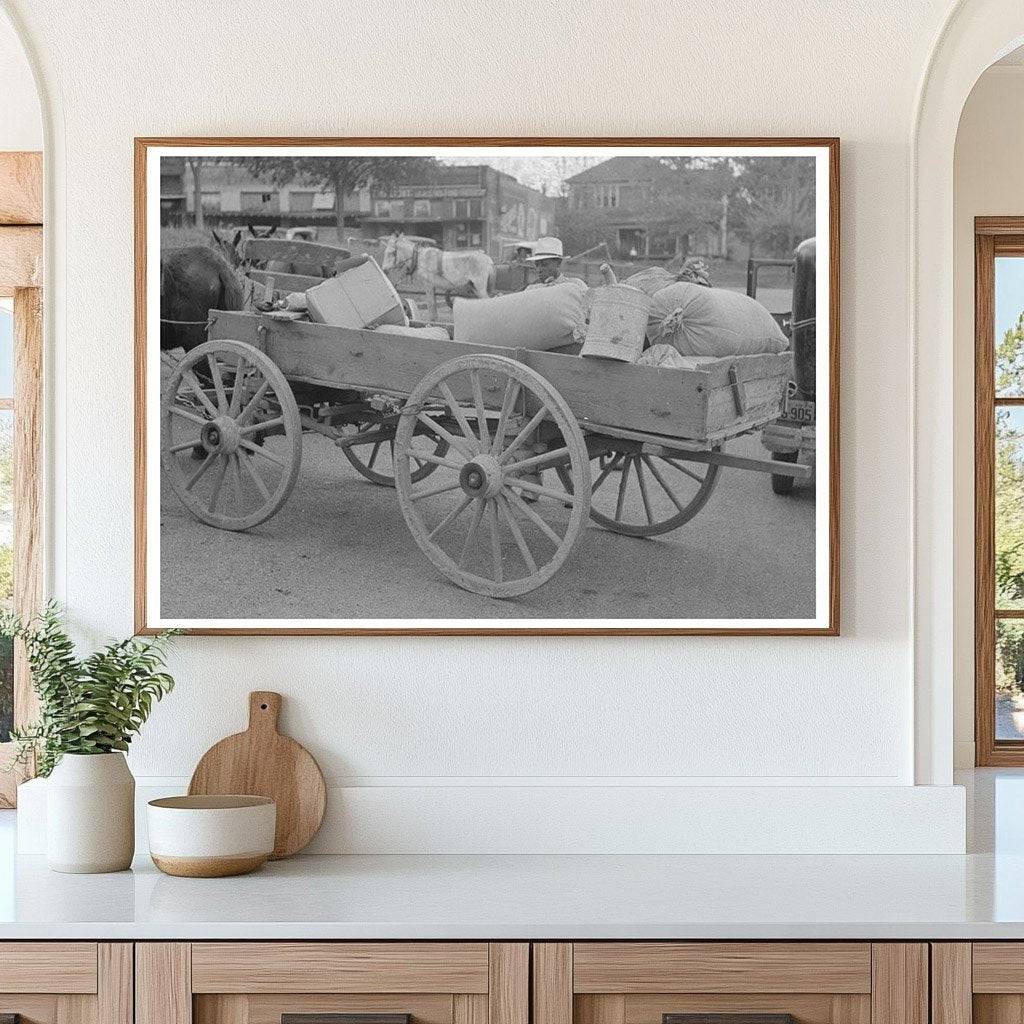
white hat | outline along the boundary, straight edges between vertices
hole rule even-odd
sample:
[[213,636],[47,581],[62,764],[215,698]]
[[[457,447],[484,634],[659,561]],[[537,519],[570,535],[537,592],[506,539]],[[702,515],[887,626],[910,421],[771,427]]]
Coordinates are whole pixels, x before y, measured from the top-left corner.
[[560,239],[553,237],[542,237],[533,245],[533,254],[526,258],[531,261],[538,261],[553,258],[564,258],[563,247]]

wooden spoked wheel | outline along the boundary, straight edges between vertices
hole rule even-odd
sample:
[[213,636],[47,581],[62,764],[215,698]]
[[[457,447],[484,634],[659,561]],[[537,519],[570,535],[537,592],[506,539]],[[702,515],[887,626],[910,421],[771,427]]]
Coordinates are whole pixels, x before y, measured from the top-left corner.
[[604,453],[594,460],[590,517],[603,527],[620,534],[637,537],[651,537],[672,531],[692,519],[705,505],[716,486],[720,466],[693,462],[667,455],[646,454],[637,446]]
[[[344,445],[342,450],[355,470],[367,480],[379,486],[394,487],[394,440],[371,436],[364,443],[357,440],[360,434],[374,435],[380,430],[380,423],[368,422],[358,426],[357,439],[354,443]],[[426,433],[416,433],[413,457],[415,468],[411,478],[415,484],[438,469],[437,464],[419,458],[420,451],[442,457],[448,452],[448,443],[442,438]]]
[[[590,481],[587,447],[574,415],[560,395],[543,377],[525,365],[500,356],[474,354],[451,360],[427,374],[414,390],[401,414],[395,441],[396,488],[401,510],[418,545],[441,572],[463,589],[498,599],[526,594],[547,582],[563,564],[583,529],[589,510]],[[448,452],[441,457],[412,447],[417,423],[448,443]],[[417,486],[411,477],[418,458],[439,467],[428,483]]]
[[161,465],[169,484],[180,500],[200,521],[220,529],[243,530],[264,522],[284,504],[293,489],[300,466],[302,435],[300,413],[286,378],[269,358],[253,346],[240,341],[220,340],[206,343],[192,350],[176,365],[166,385],[162,401]]

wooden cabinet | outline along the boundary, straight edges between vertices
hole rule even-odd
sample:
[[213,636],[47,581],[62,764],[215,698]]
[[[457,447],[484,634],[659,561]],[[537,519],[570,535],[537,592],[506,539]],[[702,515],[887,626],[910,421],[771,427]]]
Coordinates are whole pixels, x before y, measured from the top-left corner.
[[128,943],[61,942],[0,942],[0,1016],[13,1015],[20,1019],[21,1024],[132,1024],[133,946]]
[[529,946],[525,943],[446,942],[346,943],[288,942],[212,942],[208,943],[141,943],[136,946],[136,1024],[280,1024],[286,1014],[292,1024],[303,1024],[325,1014],[363,1014],[363,1022],[351,1017],[351,1024],[368,1024],[365,1015],[389,1015],[391,1022],[378,1017],[376,1024],[398,1024],[394,1015],[409,1015],[410,1024],[529,1024]]
[[538,943],[533,946],[533,1024],[698,1024],[697,1019],[672,1015],[736,1015],[734,1024],[782,1024],[790,1014],[794,1024],[928,1024],[928,947],[922,943],[645,942],[603,943]]
[[973,943],[933,943],[931,947],[932,963],[932,1024],[1019,1024],[1024,1018],[1024,942],[977,942]]

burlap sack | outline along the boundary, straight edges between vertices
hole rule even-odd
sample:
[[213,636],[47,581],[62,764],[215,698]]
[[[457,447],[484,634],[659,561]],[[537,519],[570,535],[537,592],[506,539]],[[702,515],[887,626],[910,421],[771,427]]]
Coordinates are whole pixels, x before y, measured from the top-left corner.
[[783,352],[788,348],[788,341],[768,310],[755,300],[741,293],[679,281],[661,289],[652,296],[648,334],[650,344],[668,343],[685,356],[708,356],[721,357]]
[[584,290],[579,284],[570,282],[487,299],[456,299],[453,308],[454,340],[458,342],[540,350],[547,350],[581,340],[585,329]]

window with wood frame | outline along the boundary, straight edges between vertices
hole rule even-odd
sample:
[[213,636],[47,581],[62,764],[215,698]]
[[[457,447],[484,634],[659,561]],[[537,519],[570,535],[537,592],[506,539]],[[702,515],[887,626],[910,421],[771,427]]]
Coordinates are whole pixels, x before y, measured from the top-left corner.
[[979,766],[1024,765],[1024,217],[977,218],[975,224],[975,525],[976,762]]
[[[0,603],[26,617],[39,610],[42,592],[41,467],[42,365],[42,161],[40,153],[0,153]],[[25,768],[12,769],[13,745],[8,742],[11,727],[29,722],[36,711],[23,650],[0,642],[0,807],[15,805],[17,784],[29,773]]]

